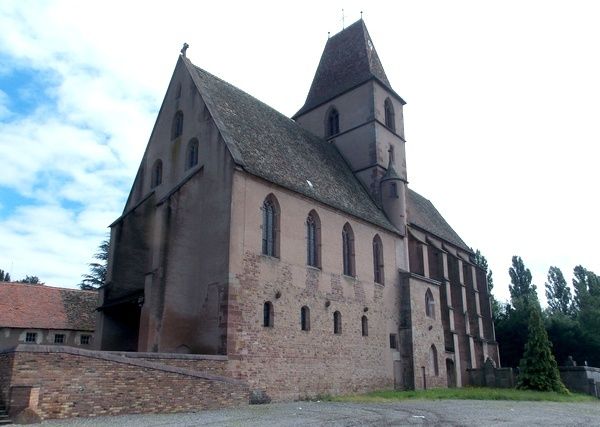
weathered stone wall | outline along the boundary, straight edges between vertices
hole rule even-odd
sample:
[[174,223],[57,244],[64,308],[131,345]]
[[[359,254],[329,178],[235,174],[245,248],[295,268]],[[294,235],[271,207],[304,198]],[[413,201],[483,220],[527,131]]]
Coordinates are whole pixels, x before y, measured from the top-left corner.
[[[444,345],[444,334],[441,319],[439,282],[414,275],[411,275],[409,281],[411,305],[411,322],[413,342],[414,384],[416,389],[430,388],[447,386],[447,378]],[[425,295],[428,290],[432,293],[435,302],[435,317],[427,317],[426,312]],[[430,351],[434,345],[435,352]]]
[[[232,208],[232,235],[230,270],[236,276],[230,277],[228,320],[228,354],[233,374],[248,381],[251,388],[265,389],[268,395],[275,400],[292,399],[322,393],[336,394],[394,387],[394,364],[398,351],[390,348],[389,334],[398,334],[399,325],[398,252],[403,255],[403,248],[395,246],[400,239],[381,229],[341,214],[329,208],[243,174],[239,173],[235,179],[234,204]],[[274,194],[281,209],[280,220],[281,238],[279,259],[261,255],[261,205],[269,193]],[[321,269],[306,266],[306,217],[313,208],[318,212],[321,224]],[[342,275],[342,229],[346,220],[352,225],[355,241],[356,278]],[[380,235],[383,246],[385,285],[380,285],[373,282],[373,239],[376,233]],[[272,328],[263,326],[263,307],[267,300],[273,304],[274,320]],[[303,306],[310,308],[310,330],[302,331],[300,325],[300,313]],[[334,334],[333,317],[335,311],[340,311],[342,320],[342,333]],[[368,317],[368,337],[361,334],[361,316]]]
[[12,373],[12,369],[14,356],[14,353],[0,353],[0,402],[8,403],[10,385]]
[[593,395],[594,396],[600,398],[600,368],[584,366],[561,366],[559,369],[561,378],[566,387],[571,391]]
[[[198,371],[101,352],[46,346],[29,346],[23,345],[16,348],[14,352],[0,355],[3,367],[7,359],[14,358],[10,385],[24,391],[23,385],[39,387],[38,407],[32,408],[43,418],[61,418],[83,416],[113,415],[131,413],[158,413],[201,410],[247,404],[249,398],[247,386],[239,381]],[[16,393],[14,405],[22,405],[18,400],[20,394]]]

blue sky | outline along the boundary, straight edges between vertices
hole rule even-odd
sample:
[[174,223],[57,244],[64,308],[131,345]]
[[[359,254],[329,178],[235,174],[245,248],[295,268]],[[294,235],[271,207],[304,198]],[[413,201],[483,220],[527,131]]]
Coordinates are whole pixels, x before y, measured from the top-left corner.
[[600,240],[598,182],[600,95],[600,61],[597,52],[599,6],[592,0],[483,2],[474,0],[415,2],[306,1],[292,7],[286,2],[229,2],[206,4],[178,1],[140,5],[132,2],[0,1],[0,216],[0,266],[17,279],[32,274],[56,286],[76,286],[112,221],[120,215],[183,42],[191,44],[187,54],[193,62],[291,116],[303,103],[328,34],[341,30],[341,8],[345,9],[346,24],[358,19],[361,10],[392,87],[406,100],[405,115],[409,185],[429,199],[470,246],[481,249],[491,263],[499,297],[508,298],[508,269],[512,255],[522,255],[541,291],[549,265],[560,266],[567,275],[577,263],[600,273],[600,259],[594,244]]

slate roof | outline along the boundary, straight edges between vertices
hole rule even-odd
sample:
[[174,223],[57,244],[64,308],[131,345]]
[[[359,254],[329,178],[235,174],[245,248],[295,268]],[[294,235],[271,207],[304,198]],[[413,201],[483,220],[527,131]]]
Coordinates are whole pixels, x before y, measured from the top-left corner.
[[0,327],[5,327],[35,329],[49,329],[94,331],[95,325],[95,311],[98,301],[98,295],[96,291],[87,291],[59,288],[42,285],[33,285],[17,283],[0,282]]
[[409,189],[407,193],[407,214],[409,223],[413,224],[422,229],[466,251],[473,252],[452,228],[441,215],[430,201],[417,193]]
[[188,67],[189,71],[236,163],[250,173],[316,200],[391,231],[398,232],[353,174],[347,164],[333,145],[309,132],[292,120],[232,85],[193,65],[188,59],[181,57]]
[[304,105],[293,117],[297,117],[306,112],[328,101],[344,92],[372,79],[376,79],[401,100],[399,96],[392,89],[363,20],[361,19],[337,34],[328,39]]
[[[393,232],[399,233],[351,171],[335,146],[304,129],[294,121],[241,90],[194,65],[185,57],[181,57],[188,69],[235,162],[248,172],[252,174]],[[305,105],[300,111],[309,109],[330,97],[372,78],[376,79],[392,90],[363,21],[361,20],[331,38],[327,44]],[[407,194],[408,222],[466,251],[472,251],[444,219],[430,201],[410,189]]]

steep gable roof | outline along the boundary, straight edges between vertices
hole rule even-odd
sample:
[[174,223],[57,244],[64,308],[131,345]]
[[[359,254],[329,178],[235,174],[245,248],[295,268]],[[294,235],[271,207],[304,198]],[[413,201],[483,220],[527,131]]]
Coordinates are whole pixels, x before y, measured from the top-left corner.
[[409,189],[407,193],[407,201],[408,219],[409,223],[413,224],[422,229],[429,232],[466,251],[471,252],[472,251],[446,221],[430,201],[417,193]]
[[39,329],[52,329],[93,331],[95,327],[95,311],[98,301],[98,295],[96,291],[87,291],[59,288],[42,285],[35,285],[16,283],[0,282],[0,327]]
[[377,80],[401,100],[399,96],[392,89],[363,20],[361,19],[334,36],[328,39],[304,105],[294,116],[294,118],[332,99],[346,91],[372,79]]
[[391,231],[398,232],[353,174],[337,149],[331,144],[309,132],[292,120],[232,85],[193,65],[188,59],[182,57],[199,91],[236,163],[252,174],[282,186]]

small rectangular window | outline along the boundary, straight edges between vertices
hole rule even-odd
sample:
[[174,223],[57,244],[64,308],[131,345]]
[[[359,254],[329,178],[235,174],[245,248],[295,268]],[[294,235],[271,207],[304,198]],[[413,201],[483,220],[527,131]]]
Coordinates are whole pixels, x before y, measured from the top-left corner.
[[392,349],[396,349],[398,348],[397,335],[395,334],[390,334],[390,348]]
[[54,337],[54,343],[57,344],[63,344],[65,341],[65,335],[63,334],[55,334]]
[[91,340],[91,336],[89,335],[81,335],[80,340],[80,344],[83,345],[89,345]]
[[33,332],[28,332],[26,333],[25,342],[30,343],[36,343],[37,341],[37,333]]

